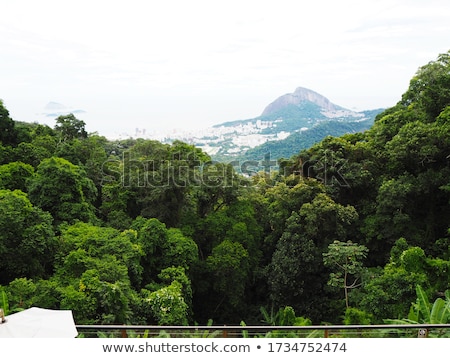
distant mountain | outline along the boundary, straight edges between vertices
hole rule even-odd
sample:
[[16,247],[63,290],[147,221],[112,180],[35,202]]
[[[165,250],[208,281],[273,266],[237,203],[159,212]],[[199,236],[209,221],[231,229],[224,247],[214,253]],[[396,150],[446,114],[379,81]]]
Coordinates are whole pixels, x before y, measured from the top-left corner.
[[309,102],[315,104],[321,108],[328,111],[337,111],[343,109],[343,108],[331,103],[328,99],[321,95],[309,89],[301,87],[298,87],[295,92],[286,94],[278,98],[273,102],[268,105],[264,110],[261,116],[267,116],[278,112],[291,105],[298,106],[305,102]]
[[55,118],[62,115],[67,115],[71,113],[74,114],[79,114],[86,113],[84,110],[71,108],[64,105],[60,103],[54,102],[49,102],[44,108],[44,110],[42,114],[43,115],[47,117],[53,117]]
[[194,138],[193,143],[212,155],[213,159],[223,161],[240,159],[247,160],[262,160],[266,154],[270,153],[272,159],[288,158],[302,150],[307,148],[329,135],[338,136],[348,133],[361,132],[371,127],[375,118],[383,109],[356,112],[342,107],[331,102],[324,96],[307,88],[299,87],[293,92],[279,97],[265,108],[260,116],[253,118],[222,123],[214,126],[207,136]]

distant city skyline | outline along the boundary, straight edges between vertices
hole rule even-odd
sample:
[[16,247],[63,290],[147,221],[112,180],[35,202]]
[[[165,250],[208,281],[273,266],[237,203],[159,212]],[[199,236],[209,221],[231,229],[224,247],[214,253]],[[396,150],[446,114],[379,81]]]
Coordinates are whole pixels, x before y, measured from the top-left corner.
[[135,129],[158,130],[203,128],[224,122],[258,117],[268,104],[280,96],[302,86],[322,94],[335,104],[358,111],[393,106],[407,89],[410,80],[419,68],[450,49],[450,5],[449,1],[391,0],[367,1],[344,0],[340,1],[324,0],[305,2],[295,0],[261,1],[230,0],[226,2],[199,0],[184,1],[174,0],[163,2],[136,0],[82,0],[72,1],[42,0],[38,2],[28,0],[0,1],[3,16],[0,25],[0,97],[14,120],[21,121],[36,121],[54,126],[54,119],[45,112],[48,102],[60,103],[66,109],[78,110],[76,116],[85,121],[88,131],[106,135],[128,131],[132,135]]

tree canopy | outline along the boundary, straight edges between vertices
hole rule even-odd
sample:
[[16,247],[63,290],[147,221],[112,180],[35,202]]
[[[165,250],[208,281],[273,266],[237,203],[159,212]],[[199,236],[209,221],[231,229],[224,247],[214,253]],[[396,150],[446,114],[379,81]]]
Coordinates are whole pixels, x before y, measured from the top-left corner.
[[[382,323],[390,319],[414,319],[419,322],[428,321],[434,302],[442,317],[448,317],[443,305],[448,299],[450,264],[450,52],[420,67],[397,104],[379,114],[373,126],[365,131],[338,137],[330,136],[289,158],[279,158],[278,171],[254,173],[249,177],[237,172],[231,163],[216,162],[200,148],[178,141],[167,143],[139,138],[111,140],[96,133],[87,133],[83,122],[72,114],[56,118],[55,127],[14,121],[0,100],[0,291],[13,312],[34,305],[55,309],[65,308],[74,310],[76,323],[185,324],[213,322],[227,324],[271,322],[348,323]],[[278,312],[272,318],[268,312]]]

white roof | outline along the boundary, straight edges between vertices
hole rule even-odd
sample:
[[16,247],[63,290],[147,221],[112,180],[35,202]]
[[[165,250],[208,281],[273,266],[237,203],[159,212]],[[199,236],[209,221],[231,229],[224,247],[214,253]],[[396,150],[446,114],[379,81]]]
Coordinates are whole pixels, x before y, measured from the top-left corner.
[[71,310],[54,310],[33,307],[28,309],[6,316],[6,322],[0,324],[0,338],[60,338],[74,338],[78,335]]

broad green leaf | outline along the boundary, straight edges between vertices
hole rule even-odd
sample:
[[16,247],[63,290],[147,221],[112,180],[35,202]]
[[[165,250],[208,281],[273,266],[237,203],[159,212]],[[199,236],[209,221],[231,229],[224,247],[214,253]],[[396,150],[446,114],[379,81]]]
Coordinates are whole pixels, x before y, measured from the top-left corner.
[[422,314],[423,318],[423,321],[429,323],[430,321],[430,304],[427,296],[425,292],[420,285],[417,285],[416,289],[417,297],[417,301],[420,314]]
[[429,323],[435,324],[446,323],[444,322],[446,314],[446,310],[445,308],[446,304],[444,300],[440,298],[437,298],[433,304],[430,316],[430,321]]
[[0,308],[2,308],[4,312],[5,315],[8,315],[9,311],[9,308],[7,296],[5,291],[3,290],[5,289],[1,289],[0,294]]

